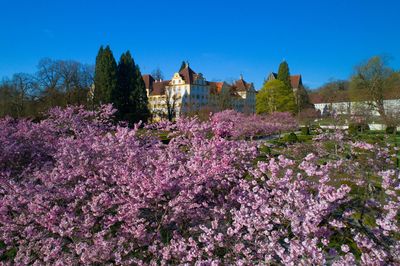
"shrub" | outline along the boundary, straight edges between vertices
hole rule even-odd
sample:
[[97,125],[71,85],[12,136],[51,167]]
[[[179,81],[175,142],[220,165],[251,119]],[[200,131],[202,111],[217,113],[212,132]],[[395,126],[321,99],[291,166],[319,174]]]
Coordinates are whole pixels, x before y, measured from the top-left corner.
[[325,131],[318,125],[312,125],[309,127],[311,132],[313,133],[317,133],[317,134],[323,131]]
[[310,135],[310,127],[309,127],[305,126],[307,127],[302,127],[301,130],[301,134],[304,135]]
[[349,134],[354,135],[365,132],[369,130],[369,125],[366,123],[350,123],[348,128]]
[[283,138],[285,142],[293,144],[294,143],[298,142],[298,138],[296,134],[293,132],[290,133],[284,136],[284,138]]
[[385,130],[386,134],[394,134],[396,131],[396,127],[394,126],[387,126]]

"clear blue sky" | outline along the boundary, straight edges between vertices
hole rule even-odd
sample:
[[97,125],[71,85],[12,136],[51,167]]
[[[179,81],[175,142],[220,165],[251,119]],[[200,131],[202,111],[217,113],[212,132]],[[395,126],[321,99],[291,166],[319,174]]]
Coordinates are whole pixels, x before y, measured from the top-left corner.
[[34,72],[40,58],[71,59],[93,64],[100,44],[109,44],[117,60],[122,52],[129,49],[145,74],[159,67],[168,79],[178,68],[182,60],[188,60],[195,71],[203,73],[208,80],[223,80],[237,78],[242,72],[245,79],[254,82],[258,89],[268,73],[276,70],[283,58],[287,60],[292,74],[302,73],[305,85],[315,88],[333,78],[344,79],[350,76],[355,65],[373,55],[388,55],[392,57],[391,66],[400,70],[400,1],[372,1],[368,0],[316,1],[265,1],[261,0],[225,1],[212,0],[198,1],[131,1],[41,0],[0,0],[0,77],[9,76],[16,72]]

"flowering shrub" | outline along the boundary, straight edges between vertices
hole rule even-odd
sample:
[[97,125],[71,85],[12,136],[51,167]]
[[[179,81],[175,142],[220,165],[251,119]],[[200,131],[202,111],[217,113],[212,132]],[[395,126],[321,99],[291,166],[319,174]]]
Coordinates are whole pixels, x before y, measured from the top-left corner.
[[[172,140],[167,145],[151,134],[139,134],[138,128],[131,129],[111,124],[112,107],[104,106],[101,110],[89,112],[75,107],[51,110],[47,119],[39,123],[24,120],[0,119],[0,259],[4,264],[29,265],[74,265],[81,264],[156,265],[183,264],[216,265],[237,264],[241,265],[264,264],[306,265],[319,264],[347,265],[360,262],[364,264],[398,264],[400,247],[398,234],[399,184],[399,172],[392,167],[389,147],[373,147],[360,143],[345,143],[337,148],[337,156],[324,158],[328,150],[322,144],[332,140],[320,140],[314,152],[292,158],[288,155],[255,162],[259,154],[256,143],[236,139],[225,136],[235,130],[235,126],[225,133],[226,125],[237,125],[238,120],[213,119],[207,122],[200,122],[195,118],[180,120],[174,124],[151,125],[171,131]],[[377,155],[387,163],[368,167],[369,175],[374,177],[382,189],[364,197],[358,204],[354,191],[365,187],[370,182],[355,184],[349,177],[347,182],[336,183],[336,178],[351,170],[358,175],[357,168],[351,164],[361,158],[376,160]],[[358,205],[363,206],[370,222],[360,215]],[[348,151],[348,157],[338,157]]]
[[258,135],[265,136],[277,134],[283,131],[292,131],[298,128],[297,120],[288,112],[276,112],[269,115],[247,115],[231,110],[226,110],[215,114],[211,118],[211,123],[215,132],[221,136],[227,136],[235,138],[242,138],[258,136]]

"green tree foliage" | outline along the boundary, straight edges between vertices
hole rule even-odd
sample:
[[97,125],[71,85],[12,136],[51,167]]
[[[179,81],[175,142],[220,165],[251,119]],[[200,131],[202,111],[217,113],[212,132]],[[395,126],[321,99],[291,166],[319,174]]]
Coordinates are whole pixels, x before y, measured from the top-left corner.
[[118,64],[117,77],[117,86],[115,91],[113,91],[111,101],[118,111],[117,114],[117,118],[121,120],[127,121],[131,124],[140,121],[147,121],[150,114],[148,107],[148,100],[145,85],[138,65],[136,65],[129,51],[122,54]]
[[136,73],[136,87],[132,94],[131,93],[131,98],[133,101],[134,105],[136,108],[134,113],[134,117],[133,122],[144,121],[145,123],[150,116],[150,112],[148,108],[148,99],[145,84],[141,73],[140,68],[137,64],[135,69]]
[[101,46],[97,55],[96,60],[94,83],[95,88],[94,92],[94,96],[93,100],[94,104],[98,104],[111,103],[113,91],[115,91],[117,86],[117,65],[112,52],[109,46],[105,47]]
[[276,111],[283,112],[287,111],[290,112],[295,113],[297,108],[296,107],[295,98],[292,89],[287,87],[282,81],[278,80],[272,80],[264,83],[263,87],[256,96],[256,111],[258,114],[267,113],[278,112]]
[[288,63],[285,61],[283,61],[279,66],[277,77],[277,79],[281,81],[289,88],[291,88],[291,86],[290,73]]
[[117,68],[117,83],[116,90],[112,90],[111,101],[114,106],[118,111],[116,115],[118,119],[123,120],[129,121],[133,120],[132,113],[132,109],[134,109],[133,102],[131,97],[133,92],[136,88],[136,81],[137,83],[135,64],[133,59],[129,51],[121,55]]

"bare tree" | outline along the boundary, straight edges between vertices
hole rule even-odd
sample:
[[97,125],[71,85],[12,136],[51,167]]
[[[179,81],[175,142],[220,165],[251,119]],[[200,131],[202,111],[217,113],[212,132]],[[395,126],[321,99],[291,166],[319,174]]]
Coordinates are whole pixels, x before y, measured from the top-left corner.
[[391,78],[394,72],[392,68],[387,65],[387,61],[379,56],[375,56],[368,60],[366,63],[362,64],[356,68],[356,72],[352,78],[351,83],[352,96],[355,101],[366,101],[370,108],[377,111],[385,124],[389,124],[389,118],[386,113],[384,102],[386,93],[393,89],[393,82]]
[[10,80],[3,79],[0,85],[0,117],[9,116],[17,117],[17,111],[15,105],[15,99],[18,98],[18,94],[14,87],[10,81]]
[[308,128],[313,125],[313,124],[316,120],[316,119],[320,118],[320,114],[316,109],[312,108],[308,108],[300,111],[300,112],[298,115],[298,119],[301,125]]
[[44,104],[44,108],[46,109],[52,106],[62,106],[70,104],[87,104],[88,93],[93,83],[93,78],[94,68],[88,65],[84,65],[78,62],[70,60],[58,60],[44,59],[39,62],[37,75],[36,76],[38,83],[42,92],[42,97]]
[[56,90],[59,85],[59,83],[61,79],[60,72],[56,63],[55,65],[55,61],[49,58],[45,58],[41,60],[40,60],[38,64],[38,70],[36,76],[38,81],[41,86],[42,87],[51,90]]
[[159,81],[164,79],[164,76],[160,68],[156,68],[151,74],[151,75],[155,80]]
[[38,87],[34,79],[31,75],[23,73],[19,73],[14,75],[12,80],[13,86],[14,86],[17,93],[16,103],[15,104],[17,107],[17,116],[23,116],[27,115],[27,105],[29,102],[35,95]]
[[10,115],[14,117],[18,117],[25,116],[29,115],[29,109],[32,108],[32,104],[34,99],[37,94],[36,91],[37,85],[33,76],[25,73],[18,73],[14,74],[11,80],[3,80],[0,86],[1,102],[1,116]]
[[22,73],[17,73],[10,79],[3,80],[0,84],[0,116],[9,115],[17,117],[25,116],[29,116],[37,118],[41,116],[41,113],[54,106],[64,106],[70,104],[75,104],[80,105],[88,103],[88,93],[93,83],[94,68],[90,65],[84,65],[78,62],[69,60],[54,60],[46,58],[39,62],[37,72],[33,75]]
[[217,96],[217,107],[219,111],[220,111],[233,108],[233,97],[232,93],[233,87],[231,88],[232,87],[224,88],[224,86],[221,90],[221,91]]
[[172,89],[168,88],[170,89],[166,89],[165,94],[165,100],[167,111],[167,118],[169,121],[173,121],[176,117],[177,113],[176,111],[177,105],[178,100],[180,99],[179,95],[178,95],[172,91]]

